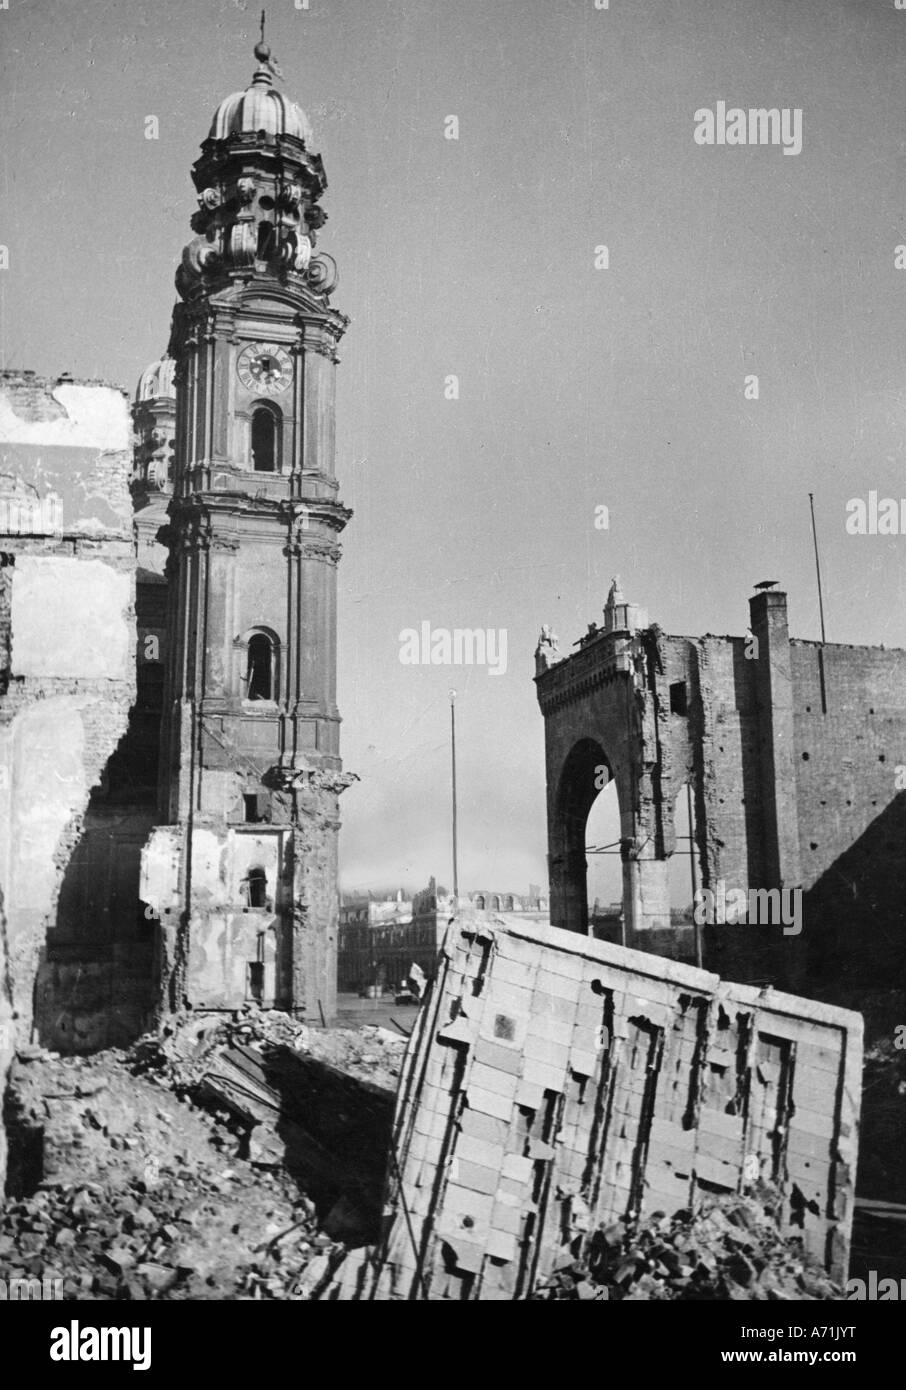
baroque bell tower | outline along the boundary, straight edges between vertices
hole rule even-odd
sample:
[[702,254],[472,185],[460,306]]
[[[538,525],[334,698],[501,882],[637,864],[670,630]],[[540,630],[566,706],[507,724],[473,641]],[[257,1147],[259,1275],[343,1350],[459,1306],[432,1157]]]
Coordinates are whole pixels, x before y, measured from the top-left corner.
[[336,584],[340,534],[351,514],[340,502],[334,473],[336,348],[349,321],[328,303],[338,277],[332,257],[315,251],[327,181],[306,114],[273,85],[275,69],[262,29],[251,85],[221,102],[192,173],[199,204],[175,280],[179,294],[168,352],[176,363],[175,479],[168,515],[169,644],[162,730],[160,825],[143,855],[143,895],[159,919],[161,982],[172,1007],[235,1008],[250,1000],[320,1020],[335,1011],[338,795],[354,778],[342,773],[336,693]]

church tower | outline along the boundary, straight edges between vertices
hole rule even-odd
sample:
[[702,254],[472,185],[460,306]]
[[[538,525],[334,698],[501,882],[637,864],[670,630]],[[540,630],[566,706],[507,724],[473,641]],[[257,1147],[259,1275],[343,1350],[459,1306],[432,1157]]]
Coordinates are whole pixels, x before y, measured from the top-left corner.
[[315,253],[326,180],[306,114],[274,86],[274,66],[262,36],[251,86],[221,102],[192,173],[199,200],[175,282],[179,293],[168,351],[176,366],[175,470],[165,538],[168,543],[169,636],[161,747],[161,821],[143,857],[143,897],[159,920],[161,983],[172,1007],[235,1008],[250,1000],[320,1020],[335,1010],[338,795],[353,778],[342,773],[336,693],[336,584],[340,534],[351,514],[340,502],[334,473],[336,348],[349,321],[328,303],[338,277],[331,256]]

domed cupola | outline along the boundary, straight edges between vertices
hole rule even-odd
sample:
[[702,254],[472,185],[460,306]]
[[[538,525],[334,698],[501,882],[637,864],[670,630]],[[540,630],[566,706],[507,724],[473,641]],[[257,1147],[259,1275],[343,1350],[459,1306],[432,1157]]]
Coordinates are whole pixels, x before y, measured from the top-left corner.
[[148,366],[139,379],[134,399],[137,405],[147,401],[165,399],[175,399],[176,391],[174,376],[175,362],[173,358],[165,355]]
[[328,186],[321,157],[312,151],[313,137],[309,120],[301,108],[273,85],[279,71],[263,38],[254,49],[258,65],[247,90],[229,95],[218,107],[192,174],[197,191],[199,208],[190,221],[196,237],[185,247],[176,277],[177,290],[186,301],[238,278],[262,273],[284,281],[301,278],[317,297],[329,295],[337,284],[336,265],[331,256],[313,254],[318,231],[327,218],[318,201]]
[[[131,490],[137,508],[145,505],[148,494],[159,493],[169,494],[172,490],[176,403],[175,360],[167,355],[150,364],[140,376],[132,408],[135,450]],[[156,525],[162,524],[158,517]]]
[[249,87],[224,99],[217,108],[209,132],[209,139],[224,140],[234,136],[257,136],[260,131],[271,137],[290,137],[301,141],[310,148],[313,141],[312,129],[306,113],[295,103],[274,88],[270,50],[265,44],[259,43],[254,51],[260,65],[255,72]]

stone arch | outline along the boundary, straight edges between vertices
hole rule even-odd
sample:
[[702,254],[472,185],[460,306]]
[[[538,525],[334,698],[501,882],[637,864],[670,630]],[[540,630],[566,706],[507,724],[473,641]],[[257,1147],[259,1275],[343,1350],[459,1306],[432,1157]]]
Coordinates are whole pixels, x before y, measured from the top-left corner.
[[[643,761],[635,737],[620,736],[620,727],[610,728],[611,721],[590,719],[591,733],[573,729],[571,738],[563,739],[564,729],[548,726],[548,836],[551,921],[555,926],[588,934],[589,927],[586,825],[594,802],[611,780],[615,785],[619,810],[623,916],[626,944],[642,949],[660,949],[653,936],[638,935],[655,931],[670,936],[670,896],[667,865],[674,848],[672,818],[668,843],[664,843],[662,785]],[[606,725],[600,740],[597,728]],[[606,747],[615,749],[612,758]]]
[[[557,926],[584,933],[588,932],[586,825],[593,805],[604,786],[615,779],[612,764],[601,744],[592,737],[581,737],[574,743],[565,758],[557,780],[549,831],[551,884],[557,905],[554,921]],[[606,783],[602,777],[602,769],[606,770]]]

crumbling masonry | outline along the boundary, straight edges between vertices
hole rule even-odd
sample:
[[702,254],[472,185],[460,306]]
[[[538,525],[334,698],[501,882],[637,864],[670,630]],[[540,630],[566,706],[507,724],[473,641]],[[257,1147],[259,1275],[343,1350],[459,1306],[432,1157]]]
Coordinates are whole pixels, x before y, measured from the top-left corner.
[[[130,492],[131,441],[127,403],[121,391],[98,383],[38,379],[31,373],[4,372],[0,378],[0,978],[0,1088],[14,1043],[30,1041],[34,1007],[64,1045],[79,1047],[79,1028],[97,1012],[116,1015],[118,960],[111,924],[116,908],[116,886],[105,880],[108,914],[86,919],[70,886],[73,856],[90,828],[92,788],[100,788],[108,761],[126,730],[135,695],[135,563]],[[67,947],[79,935],[79,966],[71,969]]]
[[804,922],[799,938],[770,927],[719,925],[705,927],[705,964],[736,978],[802,979],[804,970],[832,975],[843,967],[880,975],[902,956],[906,936],[901,885],[906,877],[906,792],[897,787],[897,766],[906,762],[906,651],[800,641],[789,637],[786,594],[765,586],[751,599],[749,636],[693,638],[667,635],[622,594],[618,579],[611,589],[600,628],[593,624],[573,654],[562,659],[551,631],[544,629],[536,655],[536,687],[545,726],[551,921],[569,930],[586,931],[586,821],[605,779],[615,783],[620,808],[625,945],[691,959],[691,928],[671,927],[667,866],[677,847],[675,821],[678,799],[691,785],[697,882],[705,889],[802,889]]

